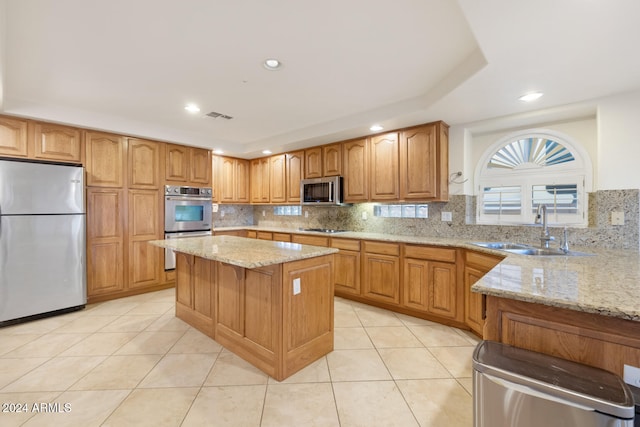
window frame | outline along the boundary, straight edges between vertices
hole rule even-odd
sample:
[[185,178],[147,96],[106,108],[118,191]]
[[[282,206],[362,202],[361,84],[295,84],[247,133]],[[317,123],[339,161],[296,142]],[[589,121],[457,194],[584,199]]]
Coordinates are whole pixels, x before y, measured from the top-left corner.
[[[503,137],[486,149],[476,167],[475,179],[477,195],[476,214],[476,223],[490,225],[525,225],[532,224],[535,220],[533,194],[533,186],[540,185],[551,186],[577,184],[577,197],[576,214],[550,214],[548,218],[549,225],[560,226],[586,227],[588,223],[588,194],[591,190],[592,182],[592,168],[589,156],[581,146],[572,141],[570,137],[559,132],[543,129],[529,129],[512,133]],[[527,138],[545,138],[556,142],[564,146],[573,155],[574,160],[570,162],[551,165],[538,165],[531,163],[523,163],[512,169],[488,168],[489,161],[498,151],[516,141]],[[489,215],[484,213],[485,187],[521,187],[521,215]]]

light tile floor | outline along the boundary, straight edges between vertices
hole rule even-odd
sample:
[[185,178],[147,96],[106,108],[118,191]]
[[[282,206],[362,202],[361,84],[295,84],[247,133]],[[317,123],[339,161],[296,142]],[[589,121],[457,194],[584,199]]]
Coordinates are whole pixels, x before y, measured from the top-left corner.
[[479,339],[467,332],[343,299],[335,298],[335,351],[282,382],[277,382],[174,316],[174,293],[173,289],[91,305],[82,311],[0,329],[0,426],[278,426],[403,426],[472,426],[471,355]]

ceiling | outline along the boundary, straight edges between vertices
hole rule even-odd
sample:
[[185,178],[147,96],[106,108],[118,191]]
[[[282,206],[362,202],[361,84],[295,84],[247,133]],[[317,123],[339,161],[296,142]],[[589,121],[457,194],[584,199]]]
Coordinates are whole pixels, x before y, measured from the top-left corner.
[[[226,154],[245,158],[260,157],[263,148],[278,152],[369,134],[369,125],[377,123],[391,129],[439,120],[480,130],[487,120],[505,116],[558,118],[595,111],[589,100],[640,88],[640,55],[636,54],[640,40],[640,3],[636,0],[540,0],[533,2],[506,0],[324,0],[320,2],[293,0],[108,0],[0,0],[2,22],[0,67],[2,112],[130,135],[223,150]],[[540,100],[527,105],[516,98],[532,90],[546,93]],[[268,58],[278,58],[284,65],[279,71],[267,71],[261,64]],[[197,104],[202,112],[192,115],[183,109],[188,102]],[[231,120],[205,116],[211,111],[231,116]]]

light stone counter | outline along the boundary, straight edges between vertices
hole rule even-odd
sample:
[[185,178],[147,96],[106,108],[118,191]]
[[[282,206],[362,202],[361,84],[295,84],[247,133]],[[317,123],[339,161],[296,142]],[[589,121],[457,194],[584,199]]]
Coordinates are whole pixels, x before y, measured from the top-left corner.
[[332,234],[281,228],[247,226],[218,228],[213,231],[235,230],[241,229],[303,234],[324,235],[333,237],[383,241],[463,248],[505,257],[506,258],[474,285],[472,290],[488,295],[626,319],[640,322],[640,254],[636,251],[599,249],[594,247],[574,247],[570,249],[594,254],[596,256],[580,257],[569,257],[563,256],[545,257],[510,254],[506,252],[482,248],[471,244],[469,240],[434,238],[428,237],[355,232],[336,233]]
[[337,249],[292,243],[260,240],[231,236],[206,236],[186,238],[149,241],[153,245],[211,260],[218,261],[249,269],[326,255],[338,252]]

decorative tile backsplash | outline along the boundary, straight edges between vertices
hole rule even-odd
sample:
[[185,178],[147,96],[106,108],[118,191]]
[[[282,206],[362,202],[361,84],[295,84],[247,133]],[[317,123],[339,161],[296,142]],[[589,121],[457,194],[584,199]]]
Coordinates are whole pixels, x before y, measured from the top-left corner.
[[[302,216],[275,216],[273,206],[219,205],[219,212],[214,213],[214,227],[241,225],[254,225],[287,228],[294,230],[305,228],[320,228],[343,229],[353,231],[425,236],[458,238],[473,241],[493,240],[498,241],[516,241],[524,243],[539,244],[540,226],[499,226],[475,224],[475,196],[456,195],[451,197],[448,203],[428,203],[428,218],[388,218],[374,216],[374,203],[357,204],[352,206],[336,207],[324,207],[302,206]],[[589,195],[589,228],[569,228],[569,239],[570,245],[639,250],[640,244],[640,191],[636,189],[598,191]],[[613,226],[610,222],[611,211],[623,211],[625,216],[625,225]],[[562,234],[562,229],[550,227],[550,234],[557,237],[556,246]],[[441,212],[451,212],[453,221],[447,222],[441,220]],[[303,216],[306,211],[309,217]]]

